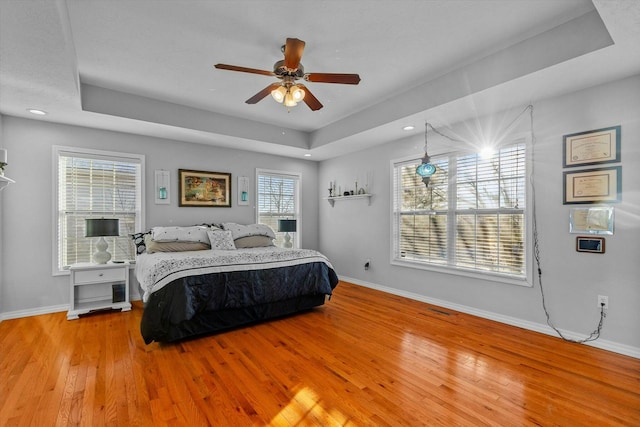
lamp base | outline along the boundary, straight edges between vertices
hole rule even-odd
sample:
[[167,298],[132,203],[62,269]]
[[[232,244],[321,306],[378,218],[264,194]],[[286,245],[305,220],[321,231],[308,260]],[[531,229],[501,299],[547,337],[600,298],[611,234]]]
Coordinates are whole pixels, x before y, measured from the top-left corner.
[[93,255],[93,261],[97,264],[105,264],[112,258],[111,254],[107,250],[108,244],[104,238],[105,237],[101,237],[96,245],[97,251]]
[[291,237],[289,233],[287,232],[286,231],[284,238],[285,241],[284,242],[283,247],[286,248],[292,248],[293,245],[291,241]]

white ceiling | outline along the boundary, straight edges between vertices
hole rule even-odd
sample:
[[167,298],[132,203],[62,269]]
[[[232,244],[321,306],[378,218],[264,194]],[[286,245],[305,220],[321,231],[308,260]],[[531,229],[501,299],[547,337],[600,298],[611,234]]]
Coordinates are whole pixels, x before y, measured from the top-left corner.
[[[322,160],[411,135],[400,128],[407,123],[417,126],[414,135],[423,133],[425,120],[441,125],[472,119],[546,98],[640,73],[640,0],[387,0],[210,1],[180,0],[0,0],[0,114],[298,157],[310,152],[312,160]],[[289,110],[267,97],[254,106],[243,102],[276,80],[272,77],[213,69],[216,62],[268,70],[282,57],[280,47],[288,36],[307,42],[302,61],[307,72],[359,73],[363,81],[358,85],[306,83],[325,108],[313,113],[303,103]],[[25,111],[36,107],[50,113],[40,119]]]

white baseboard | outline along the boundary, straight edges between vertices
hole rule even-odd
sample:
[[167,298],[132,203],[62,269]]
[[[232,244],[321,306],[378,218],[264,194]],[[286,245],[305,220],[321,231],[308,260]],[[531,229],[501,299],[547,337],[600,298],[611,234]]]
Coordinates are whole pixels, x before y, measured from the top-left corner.
[[62,304],[64,305],[59,305],[43,307],[7,312],[0,314],[0,320],[6,320],[27,317],[58,312],[67,311],[69,310],[69,304]]
[[[339,279],[346,282],[419,301],[442,307],[498,322],[557,337],[555,330],[546,324],[542,324],[479,309],[429,297],[422,295],[389,287],[372,283],[349,277],[339,276]],[[640,348],[605,340],[600,339],[584,343],[587,345],[609,351],[640,359]],[[584,339],[583,335],[570,331],[560,330],[566,338],[577,340]]]
[[[19,318],[34,316],[38,315],[54,313],[59,312],[65,312],[69,310],[69,304],[61,304],[63,305],[58,305],[29,309],[0,313],[0,321]],[[132,292],[130,296],[130,301],[136,301],[141,300],[140,294],[136,292]]]

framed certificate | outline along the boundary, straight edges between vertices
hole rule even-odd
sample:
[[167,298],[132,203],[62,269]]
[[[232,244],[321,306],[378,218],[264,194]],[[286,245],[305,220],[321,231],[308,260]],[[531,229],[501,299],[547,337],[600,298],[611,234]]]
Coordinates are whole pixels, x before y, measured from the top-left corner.
[[563,204],[613,203],[620,202],[622,189],[621,166],[604,168],[588,169],[572,172],[563,172],[564,187],[563,196]]
[[563,143],[564,147],[563,156],[563,167],[571,167],[616,162],[620,162],[621,132],[621,126],[616,126],[596,130],[592,130],[563,136]]
[[584,233],[589,234],[614,235],[614,207],[578,207],[570,209],[570,233]]

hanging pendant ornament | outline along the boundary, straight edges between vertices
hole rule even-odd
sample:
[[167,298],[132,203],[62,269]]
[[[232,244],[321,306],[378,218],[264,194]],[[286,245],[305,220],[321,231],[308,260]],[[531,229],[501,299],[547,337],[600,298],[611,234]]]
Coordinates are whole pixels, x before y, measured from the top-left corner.
[[426,187],[428,186],[430,181],[431,176],[435,174],[437,168],[432,164],[430,162],[430,157],[427,152],[427,139],[428,123],[425,123],[425,140],[424,151],[425,153],[422,159],[422,163],[416,168],[416,173],[423,178],[422,180]]

